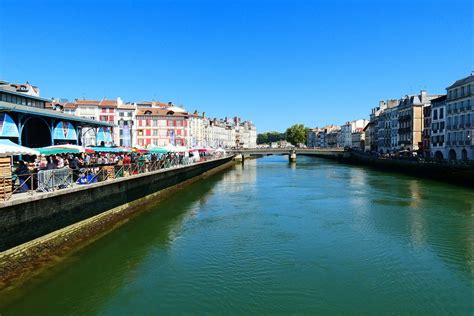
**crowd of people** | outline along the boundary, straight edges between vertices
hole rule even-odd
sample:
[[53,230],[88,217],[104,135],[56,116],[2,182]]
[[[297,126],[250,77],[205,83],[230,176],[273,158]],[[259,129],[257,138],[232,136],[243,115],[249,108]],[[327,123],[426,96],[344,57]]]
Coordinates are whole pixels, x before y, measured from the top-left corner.
[[107,153],[95,152],[93,153],[67,154],[43,155],[35,156],[19,161],[13,171],[14,178],[18,178],[19,182],[17,192],[23,192],[36,188],[38,180],[31,176],[45,170],[71,169],[72,181],[78,184],[87,184],[102,181],[104,177],[103,173],[99,176],[100,172],[105,170],[105,166],[110,167],[114,172],[114,177],[119,177],[156,170],[174,165],[181,165],[199,161],[207,158],[211,154],[204,152],[196,153],[166,153],[162,154],[154,153],[139,153],[135,152],[129,153]]

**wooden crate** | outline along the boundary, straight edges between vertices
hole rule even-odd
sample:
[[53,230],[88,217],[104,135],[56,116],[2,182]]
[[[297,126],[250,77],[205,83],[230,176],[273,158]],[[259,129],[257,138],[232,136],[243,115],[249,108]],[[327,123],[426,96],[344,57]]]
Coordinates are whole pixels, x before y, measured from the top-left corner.
[[7,200],[12,193],[12,174],[10,162],[10,157],[0,157],[0,200]]

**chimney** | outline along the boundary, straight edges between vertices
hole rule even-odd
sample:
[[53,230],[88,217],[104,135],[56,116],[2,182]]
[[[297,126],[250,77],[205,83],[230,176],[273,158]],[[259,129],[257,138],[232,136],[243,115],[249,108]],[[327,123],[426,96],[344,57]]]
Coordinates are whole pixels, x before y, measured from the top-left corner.
[[426,90],[421,90],[420,93],[420,99],[421,103],[425,103],[427,100],[427,94]]

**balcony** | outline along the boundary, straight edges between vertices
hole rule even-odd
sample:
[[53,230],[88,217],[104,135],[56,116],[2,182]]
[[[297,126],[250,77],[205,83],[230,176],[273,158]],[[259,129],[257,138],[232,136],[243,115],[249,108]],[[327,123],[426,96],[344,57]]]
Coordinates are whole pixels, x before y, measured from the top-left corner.
[[398,145],[410,145],[411,143],[412,142],[407,140],[405,141],[400,141],[399,140]]
[[399,121],[407,121],[411,120],[411,115],[403,115],[399,116]]

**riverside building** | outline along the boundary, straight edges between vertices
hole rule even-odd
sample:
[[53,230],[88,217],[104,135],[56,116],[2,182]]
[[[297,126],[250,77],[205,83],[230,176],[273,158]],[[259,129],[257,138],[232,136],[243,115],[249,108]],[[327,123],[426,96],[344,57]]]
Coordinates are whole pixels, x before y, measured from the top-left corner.
[[447,88],[446,111],[446,152],[448,160],[474,160],[474,145],[473,141],[474,121],[474,114],[473,110],[474,102],[474,72],[471,75],[462,79],[458,80],[453,84]]
[[446,112],[446,95],[444,95],[431,101],[431,119],[430,140],[430,156],[438,160],[442,160],[446,158],[446,153],[445,143],[446,135],[445,137],[446,128],[445,130]]
[[398,109],[398,123],[399,145],[401,150],[417,151],[423,147],[422,142],[422,136],[424,127],[423,114],[423,108],[430,105],[431,100],[439,97],[439,95],[428,95],[426,91],[422,90],[419,95],[407,95],[400,99]]

